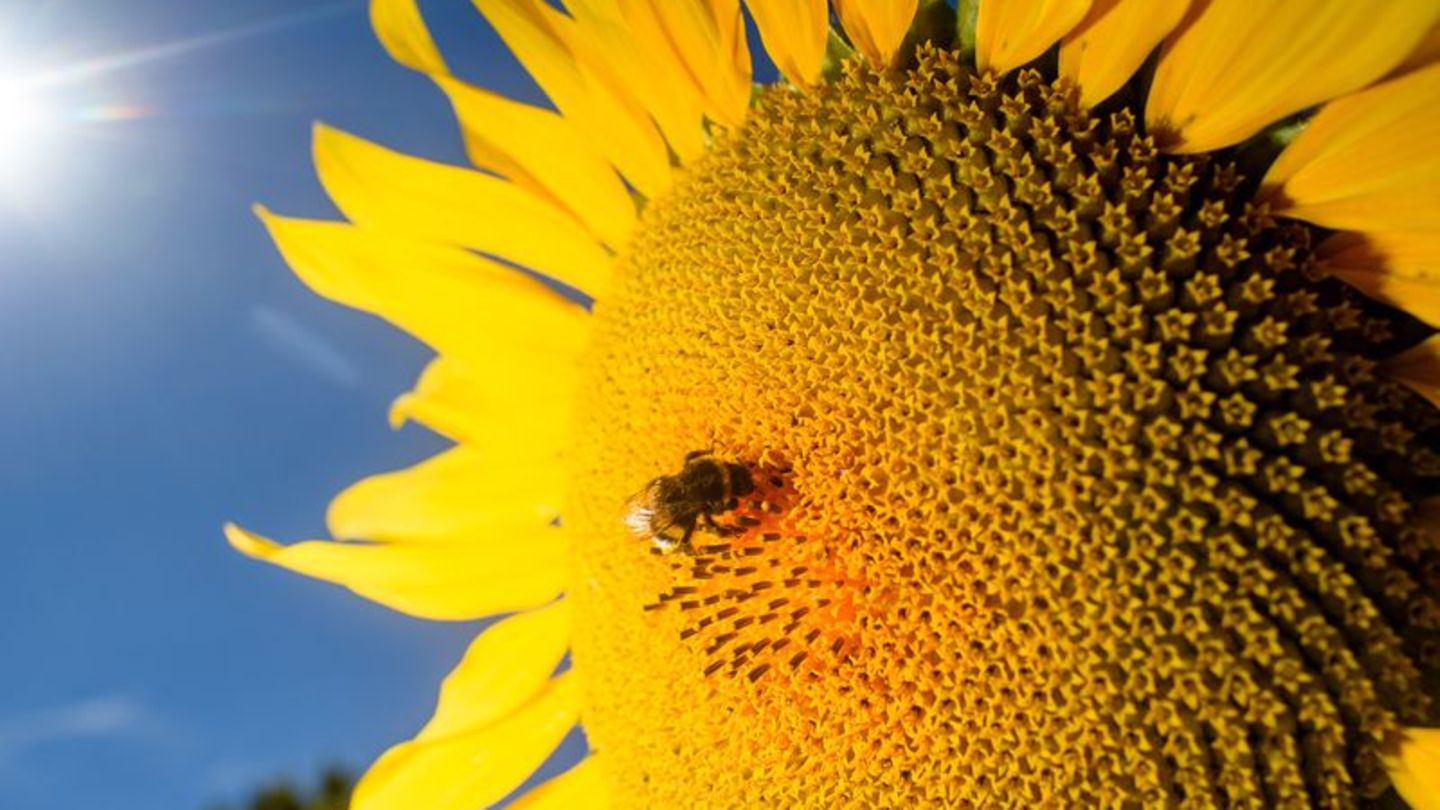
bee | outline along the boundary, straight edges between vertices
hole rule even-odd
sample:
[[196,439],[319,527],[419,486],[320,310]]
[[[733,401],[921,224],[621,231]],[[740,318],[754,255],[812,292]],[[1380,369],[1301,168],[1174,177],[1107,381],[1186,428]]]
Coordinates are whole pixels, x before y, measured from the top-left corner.
[[715,523],[714,516],[737,508],[738,498],[751,494],[755,488],[751,472],[746,465],[727,462],[714,456],[709,450],[697,450],[685,455],[683,468],[678,474],[657,477],[627,501],[625,522],[637,536],[650,539],[659,552],[669,553],[677,549],[690,553],[690,539],[701,520],[710,530],[722,535],[729,532]]

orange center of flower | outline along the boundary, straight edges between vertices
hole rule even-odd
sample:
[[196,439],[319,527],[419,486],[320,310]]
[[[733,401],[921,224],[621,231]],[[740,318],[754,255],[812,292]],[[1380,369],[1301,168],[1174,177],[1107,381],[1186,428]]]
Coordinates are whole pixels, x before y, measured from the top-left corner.
[[[1376,744],[1400,725],[1437,721],[1420,672],[1436,664],[1440,559],[1435,538],[1415,528],[1417,505],[1440,473],[1433,408],[1375,373],[1373,361],[1415,325],[1310,272],[1309,232],[1246,203],[1251,187],[1223,160],[1162,157],[1126,110],[1094,116],[1032,72],[1005,79],[971,75],[952,54],[925,50],[911,70],[880,75],[860,68],[809,95],[771,88],[747,121],[649,209],[621,265],[617,294],[598,304],[567,518],[576,540],[574,664],[587,692],[584,726],[613,773],[621,807],[1105,805],[1188,801],[1257,806],[1311,802],[1345,804],[1382,788]],[[752,467],[758,491],[718,519],[726,532],[696,531],[693,554],[657,555],[623,523],[625,500],[656,476],[677,473],[687,451],[707,449]]]

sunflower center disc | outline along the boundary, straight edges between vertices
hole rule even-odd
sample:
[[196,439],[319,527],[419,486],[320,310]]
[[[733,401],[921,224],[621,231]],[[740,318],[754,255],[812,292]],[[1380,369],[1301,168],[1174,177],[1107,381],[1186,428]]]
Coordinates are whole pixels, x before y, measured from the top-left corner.
[[[1213,159],[1162,157],[1128,110],[1097,116],[1031,71],[1005,79],[971,75],[952,53],[922,50],[913,69],[882,74],[859,68],[809,95],[771,88],[748,119],[649,208],[621,264],[618,293],[598,306],[567,517],[576,535],[574,666],[587,687],[586,732],[615,775],[619,806],[1117,806],[1189,801],[1239,806],[1350,803],[1381,785],[1377,746],[1400,725],[1436,723],[1420,674],[1436,664],[1436,544],[1413,525],[1422,493],[1433,490],[1440,459],[1418,436],[1436,427],[1429,404],[1378,375],[1374,363],[1409,325],[1313,272],[1308,229],[1269,218],[1235,168]],[[753,466],[764,486],[732,516],[736,535],[696,534],[697,555],[655,556],[623,526],[620,505],[653,476],[677,472],[685,452],[708,448]]]

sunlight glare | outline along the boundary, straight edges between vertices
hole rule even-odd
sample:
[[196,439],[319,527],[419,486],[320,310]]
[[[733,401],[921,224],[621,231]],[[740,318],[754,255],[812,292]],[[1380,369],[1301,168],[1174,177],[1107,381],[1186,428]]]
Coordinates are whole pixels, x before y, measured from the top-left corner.
[[58,117],[56,112],[37,91],[20,83],[0,81],[0,187],[12,187],[41,157]]

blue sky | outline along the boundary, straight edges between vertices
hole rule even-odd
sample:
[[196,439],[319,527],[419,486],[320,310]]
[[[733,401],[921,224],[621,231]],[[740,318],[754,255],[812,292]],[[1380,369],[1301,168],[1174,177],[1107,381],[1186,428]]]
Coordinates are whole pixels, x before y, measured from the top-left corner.
[[[390,62],[370,33],[363,0],[0,0],[0,56],[10,77],[70,66],[44,93],[71,118],[21,161],[24,173],[0,180],[0,546],[0,810],[158,810],[240,799],[258,782],[280,774],[308,778],[325,762],[362,765],[425,721],[437,686],[476,628],[409,620],[334,588],[249,562],[228,550],[219,532],[227,518],[287,540],[317,534],[327,498],[358,476],[418,461],[442,444],[419,429],[391,432],[383,421],[387,403],[408,386],[428,355],[425,349],[384,324],[313,297],[286,270],[248,209],[257,200],[286,215],[332,215],[309,166],[309,126],[315,118],[412,153],[463,163],[461,145],[447,106],[427,82]],[[465,0],[423,3],[453,66],[503,92],[535,100],[535,89]],[[143,113],[96,121],[96,105],[121,105]]]

